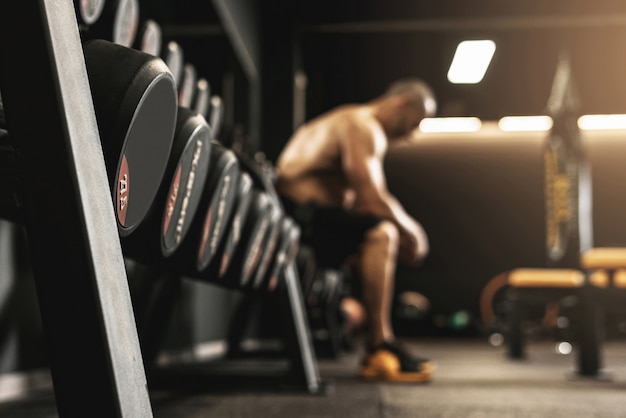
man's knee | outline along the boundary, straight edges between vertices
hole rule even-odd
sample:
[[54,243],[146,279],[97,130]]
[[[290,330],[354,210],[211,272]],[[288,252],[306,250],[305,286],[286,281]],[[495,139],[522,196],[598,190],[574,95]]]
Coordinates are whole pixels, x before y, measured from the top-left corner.
[[367,240],[372,243],[376,243],[380,245],[383,245],[391,249],[396,250],[399,244],[399,233],[398,229],[394,223],[390,221],[384,220],[368,231],[367,236]]

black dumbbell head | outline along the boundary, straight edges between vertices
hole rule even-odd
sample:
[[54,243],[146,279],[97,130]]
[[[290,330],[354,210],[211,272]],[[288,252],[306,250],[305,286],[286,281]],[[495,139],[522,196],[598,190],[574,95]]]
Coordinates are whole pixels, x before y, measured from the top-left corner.
[[135,42],[134,47],[144,52],[154,56],[159,56],[162,49],[162,31],[160,26],[154,19],[147,19],[141,24]]
[[190,108],[192,107],[192,101],[194,97],[197,83],[197,73],[194,64],[186,63],[183,68],[183,72],[181,81],[181,85],[179,87],[179,105],[183,107]]
[[283,213],[281,208],[276,202],[272,201],[272,213],[270,219],[270,224],[267,230],[262,246],[260,259],[253,276],[251,283],[251,287],[256,290],[262,290],[265,286],[264,280],[272,261],[275,255],[279,240],[281,221],[283,217]]
[[[178,89],[182,82],[184,62],[184,53],[182,48],[178,42],[171,40],[163,45],[161,56],[173,75]],[[213,126],[209,120],[209,122],[213,130]]]
[[233,228],[231,222],[238,194],[241,171],[238,161],[234,152],[218,143],[213,143],[214,150],[208,190],[210,197],[201,231],[201,237],[197,251],[197,259],[196,268],[199,273],[208,269],[209,265],[220,255],[219,251],[223,251],[222,244],[229,228]]
[[111,183],[119,231],[122,236],[129,235],[142,221],[151,206],[162,181],[173,143],[178,110],[176,86],[171,72],[160,58],[104,40],[93,40],[84,44],[84,53],[105,160]]
[[210,86],[208,82],[205,78],[199,78],[196,83],[195,95],[194,96],[192,106],[195,111],[200,114],[207,118],[208,118],[210,106]]
[[218,139],[220,135],[224,117],[224,113],[223,102],[220,96],[214,95],[210,99],[210,108],[209,123],[213,130],[213,138]]
[[[176,273],[205,281],[208,276],[217,275],[217,267],[224,244],[225,236],[231,228],[231,221],[235,208],[241,173],[238,161],[232,151],[217,143],[212,143],[209,167],[202,191],[199,205],[187,235],[180,247],[167,261],[168,268]],[[210,266],[215,272],[209,275],[206,271]]]
[[103,11],[106,1],[107,0],[74,0],[74,4],[76,13],[79,21],[81,25],[88,26],[92,25],[96,23],[100,17]]
[[100,39],[112,42],[127,47],[132,47],[138,32],[140,7],[139,0],[107,0],[99,17],[85,32],[86,37],[91,40]]
[[180,245],[187,234],[200,202],[211,163],[211,130],[204,117],[186,108],[179,108],[179,114],[176,138],[172,152],[175,157],[169,161],[178,161],[175,168],[167,171],[175,175],[171,178],[166,204],[162,209],[162,234],[161,249],[164,256],[170,256]]
[[116,11],[113,29],[113,34],[112,41],[124,46],[131,47],[133,44],[138,30],[139,18],[139,4],[138,0],[118,0],[113,3],[117,3]]
[[284,272],[287,265],[295,261],[299,249],[300,237],[300,228],[292,218],[288,216],[283,216],[280,223],[278,244],[270,265],[260,286],[260,289],[265,289],[269,291],[273,291],[278,287],[280,278]]
[[179,108],[174,142],[163,180],[151,209],[141,225],[130,236],[122,238],[123,249],[126,255],[138,261],[148,263],[161,260],[170,256],[179,249],[186,238],[199,205],[210,167],[211,141],[210,127],[203,117],[185,108]]
[[227,270],[224,275],[220,280],[225,286],[241,289],[248,287],[260,262],[262,253],[263,247],[267,238],[267,232],[271,225],[273,210],[272,201],[266,192],[253,188],[250,206],[241,231],[241,237]]
[[[224,235],[217,244],[217,249],[212,257],[208,261],[208,265],[204,266],[207,262],[198,257],[196,266],[193,277],[209,282],[223,285],[227,285],[223,279],[235,257],[235,253],[242,239],[244,224],[251,206],[253,186],[253,182],[250,176],[245,172],[239,172],[239,180],[236,185],[235,199],[232,203],[231,214],[226,223],[227,227]],[[203,233],[202,243],[200,245],[200,250],[195,253],[199,255],[206,251],[207,247],[211,244],[211,228],[208,233]],[[212,233],[215,234],[215,226]]]

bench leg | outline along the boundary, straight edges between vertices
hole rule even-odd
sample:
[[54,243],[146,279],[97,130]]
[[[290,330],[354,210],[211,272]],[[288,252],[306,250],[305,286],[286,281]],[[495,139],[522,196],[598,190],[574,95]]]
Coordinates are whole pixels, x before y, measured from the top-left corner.
[[597,376],[601,368],[601,346],[603,339],[604,332],[603,323],[604,314],[603,310],[596,301],[594,288],[586,287],[581,289],[580,294],[579,324],[578,331],[578,343],[579,347],[578,358],[578,374],[585,376]]
[[521,299],[519,292],[515,289],[511,289],[509,294],[510,296],[507,305],[507,326],[508,328],[506,337],[507,353],[510,358],[517,359],[521,359],[525,357],[525,352],[524,348],[525,344],[524,337],[523,323],[526,318],[526,309]]

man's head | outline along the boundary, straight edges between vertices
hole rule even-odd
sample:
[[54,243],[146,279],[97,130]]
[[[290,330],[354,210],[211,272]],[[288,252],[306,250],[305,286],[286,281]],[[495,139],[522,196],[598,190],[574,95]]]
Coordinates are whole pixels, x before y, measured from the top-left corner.
[[432,90],[428,84],[422,80],[417,78],[405,78],[394,81],[386,90],[380,98],[391,106],[387,127],[388,132],[391,137],[403,137],[415,129],[423,118],[428,117],[432,117],[435,115],[437,106],[434,94]]

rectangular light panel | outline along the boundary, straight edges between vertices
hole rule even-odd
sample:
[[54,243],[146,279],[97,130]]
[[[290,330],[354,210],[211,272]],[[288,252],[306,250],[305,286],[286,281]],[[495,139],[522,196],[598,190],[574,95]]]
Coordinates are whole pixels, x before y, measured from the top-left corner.
[[467,40],[459,43],[454,56],[447,75],[449,82],[456,84],[477,84],[482,80],[490,63],[496,48],[495,43],[491,40]]

